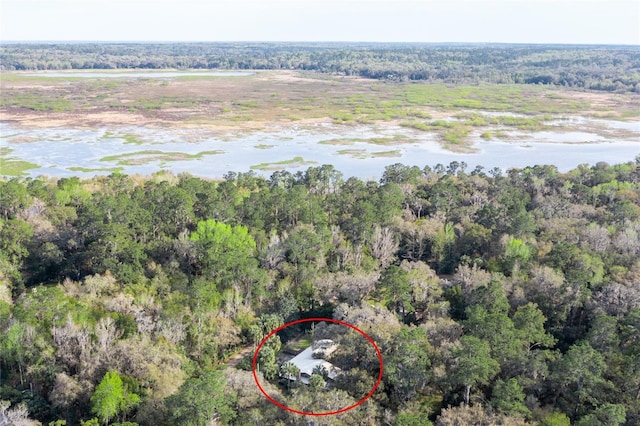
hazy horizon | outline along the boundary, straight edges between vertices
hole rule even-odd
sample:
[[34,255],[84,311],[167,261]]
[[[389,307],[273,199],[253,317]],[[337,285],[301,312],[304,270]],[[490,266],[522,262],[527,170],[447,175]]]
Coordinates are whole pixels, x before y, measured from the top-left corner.
[[184,0],[179,2],[167,0],[4,0],[0,4],[0,41],[4,43],[14,42],[167,42],[284,42],[317,43],[404,43],[506,44],[640,45],[640,2],[627,0],[609,1],[579,0],[453,0],[444,1],[416,0],[262,0]]

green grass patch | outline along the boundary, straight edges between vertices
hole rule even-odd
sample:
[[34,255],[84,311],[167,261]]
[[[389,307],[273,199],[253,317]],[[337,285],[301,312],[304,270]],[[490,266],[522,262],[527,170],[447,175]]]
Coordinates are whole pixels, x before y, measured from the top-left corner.
[[[596,113],[592,114],[592,117],[596,118],[605,119],[616,119],[618,118],[616,114],[612,112],[608,112],[604,113]],[[630,111],[629,111],[621,113],[622,114],[620,115],[624,117],[624,115],[630,113]]]
[[261,144],[257,145],[255,145],[254,148],[259,149],[270,149],[274,147],[275,147],[275,145]]
[[345,139],[339,138],[341,139],[333,139],[325,140],[318,142],[319,144],[330,145],[351,145],[357,142],[366,142],[366,139],[352,138],[343,138]]
[[308,165],[317,164],[316,162],[304,160],[304,157],[297,156],[292,159],[280,161],[279,162],[263,163],[251,166],[250,169],[254,170],[271,171],[281,170],[287,168],[295,168],[304,166]]
[[103,171],[112,172],[120,172],[124,169],[121,167],[117,167],[95,168],[90,168],[78,166],[73,166],[68,168],[68,170],[76,172],[82,172],[86,173]]
[[74,110],[74,103],[70,100],[62,98],[55,98],[42,92],[32,91],[34,92],[22,93],[5,93],[0,99],[0,107],[13,107],[30,109],[30,110],[42,112],[62,112]]
[[251,121],[253,120],[253,116],[237,115],[235,116],[230,117],[227,119],[234,122]]
[[493,117],[494,122],[499,125],[510,127],[515,127],[519,129],[526,130],[533,130],[537,131],[545,128],[545,121],[551,120],[551,116],[530,117],[500,116],[498,117]]
[[345,149],[337,151],[337,155],[347,155],[357,159],[377,158],[386,157],[400,157],[402,154],[400,150],[378,151],[372,152],[368,152],[364,149]]
[[132,134],[126,134],[122,136],[125,140],[125,144],[134,144],[139,145],[143,143],[143,141],[136,136],[138,135]]
[[423,84],[417,83],[402,87],[401,91],[407,104],[415,106],[428,106],[445,110],[467,109],[512,112],[526,114],[555,113],[565,113],[588,109],[590,105],[586,102],[579,102],[566,97],[550,88],[527,85],[497,85],[475,86],[458,86],[450,87],[439,84]]
[[124,143],[127,144],[131,144],[140,145],[144,143],[144,141],[140,139],[138,135],[132,134],[125,134],[121,136],[125,141]]
[[467,137],[469,133],[469,129],[462,127],[457,127],[451,129],[444,133],[443,138],[447,143],[457,145],[461,145],[467,141]]
[[297,353],[311,346],[312,342],[312,341],[310,337],[305,335],[305,336],[295,340],[288,342],[285,350],[288,350]]
[[120,134],[116,134],[109,131],[106,131],[100,139],[102,140],[109,139],[124,139],[126,144],[131,144],[140,145],[145,142],[137,135],[132,133]]
[[327,107],[326,113],[336,124],[351,124],[355,122],[363,124],[370,124],[378,121],[382,121],[386,122],[409,117],[428,119],[432,117],[429,114],[418,109],[408,107],[405,101],[401,99],[389,100],[381,100],[376,96],[368,94],[353,95],[345,99],[335,98],[331,99]]
[[429,122],[404,122],[400,124],[403,126],[429,132],[434,132],[441,136],[446,148],[449,145],[466,145],[468,142],[468,137],[471,127],[467,122],[459,120],[436,120]]
[[413,129],[425,131],[430,131],[434,129],[428,122],[406,121],[399,124],[403,127],[413,128]]
[[28,170],[37,168],[41,167],[37,164],[26,161],[8,158],[0,158],[0,175],[11,176],[20,176],[25,175]]
[[635,109],[623,111],[620,114],[620,118],[624,118],[622,119],[629,118],[635,118],[640,117],[640,109]]
[[157,97],[136,99],[132,104],[128,104],[128,108],[132,111],[144,111],[159,110],[171,108],[194,108],[211,102],[210,98],[198,98],[171,96],[161,96]]
[[485,108],[485,104],[482,100],[472,99],[456,99],[451,102],[451,106],[458,108],[481,109]]
[[365,159],[368,158],[368,154],[366,150],[364,149],[345,149],[341,150],[338,150],[337,153],[339,155],[347,155],[353,158],[361,159]]
[[70,77],[64,76],[58,77],[41,75],[36,73],[29,72],[29,73],[18,72],[14,73],[10,72],[6,72],[2,71],[2,80],[6,82],[14,82],[45,83],[58,82],[64,79],[64,81],[82,81],[88,79],[81,77]]
[[403,135],[395,135],[390,137],[377,137],[366,139],[365,138],[364,142],[377,145],[381,145],[385,146],[394,145],[404,144],[413,142],[416,140]]
[[412,110],[411,109],[406,112],[406,116],[424,119],[431,119],[432,117],[431,115],[427,113],[422,111]]
[[462,121],[456,120],[435,120],[430,122],[410,121],[401,123],[401,126],[413,128],[419,130],[430,132],[436,132],[440,133],[456,131],[461,128],[466,127],[466,123]]
[[460,124],[454,121],[442,120],[435,120],[429,123],[429,124],[432,128],[436,128],[449,129],[457,127]]
[[194,154],[190,154],[178,152],[169,152],[154,150],[146,150],[136,152],[113,155],[101,158],[100,161],[105,162],[117,162],[118,165],[127,166],[131,166],[149,163],[155,161],[182,161],[199,159],[207,155],[215,155],[224,153],[224,151],[218,150],[204,151]]
[[240,100],[232,102],[232,105],[235,106],[240,107],[240,109],[249,109],[258,108],[259,104],[258,103],[254,101],[243,100]]
[[358,142],[384,146],[405,144],[415,142],[415,139],[410,138],[404,135],[397,134],[389,137],[356,138],[343,138],[326,140],[318,142],[319,144],[332,145],[351,145]]
[[356,118],[355,115],[349,113],[339,112],[331,112],[328,114],[335,124],[352,124],[354,123]]
[[509,115],[486,116],[480,113],[467,112],[456,114],[455,117],[466,124],[476,127],[481,127],[493,125],[498,126],[514,127],[523,130],[539,131],[547,128],[546,121],[554,120],[552,116],[548,114],[533,116],[535,117],[525,117]]
[[6,157],[12,152],[12,149],[7,147],[0,147],[0,175],[9,176],[21,176],[26,174],[25,172],[28,170],[41,167],[39,165],[31,162],[25,161],[10,157]]
[[369,155],[373,158],[388,157],[400,157],[402,154],[400,150],[391,150],[389,151],[379,151],[373,152]]

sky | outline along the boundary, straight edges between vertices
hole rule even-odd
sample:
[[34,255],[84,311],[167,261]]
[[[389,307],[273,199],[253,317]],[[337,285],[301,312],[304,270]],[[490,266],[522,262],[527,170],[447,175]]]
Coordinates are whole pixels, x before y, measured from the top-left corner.
[[394,42],[489,42],[512,43],[628,44],[640,46],[640,0],[381,0],[0,0],[0,41],[347,41]]

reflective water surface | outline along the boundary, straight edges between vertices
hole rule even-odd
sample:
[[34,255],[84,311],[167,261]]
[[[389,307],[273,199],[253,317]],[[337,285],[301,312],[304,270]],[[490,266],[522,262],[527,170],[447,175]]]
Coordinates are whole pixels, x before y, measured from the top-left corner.
[[186,72],[179,71],[173,72],[161,71],[155,72],[151,71],[147,72],[133,71],[128,72],[119,70],[112,72],[81,72],[77,71],[59,72],[48,72],[26,73],[25,76],[59,78],[147,78],[171,78],[189,76],[221,76],[225,77],[236,76],[250,76],[256,74],[252,72],[233,72],[235,71],[223,72],[218,71]]
[[[552,164],[564,172],[583,163],[594,164],[602,160],[612,164],[633,160],[640,152],[640,129],[630,126],[623,128],[632,135],[622,138],[606,137],[591,131],[543,131],[539,132],[505,131],[500,139],[484,140],[477,134],[472,135],[474,153],[457,153],[442,149],[436,134],[387,125],[353,127],[328,124],[282,128],[253,133],[221,134],[200,129],[154,129],[143,127],[126,127],[86,130],[67,128],[24,129],[0,122],[0,144],[12,150],[8,156],[38,164],[40,168],[29,170],[31,176],[45,175],[58,176],[107,174],[118,166],[126,173],[148,174],[161,170],[169,170],[176,174],[187,172],[203,177],[220,178],[228,171],[245,172],[253,167],[258,174],[269,176],[275,169],[303,170],[312,165],[332,164],[346,176],[379,179],[386,166],[397,162],[422,167],[439,163],[445,165],[453,161],[466,162],[470,168],[480,165],[488,169],[495,167],[505,169],[540,164]],[[302,157],[303,161],[290,162],[296,157]],[[400,134],[406,139],[392,140]],[[382,141],[370,138],[387,138]]]

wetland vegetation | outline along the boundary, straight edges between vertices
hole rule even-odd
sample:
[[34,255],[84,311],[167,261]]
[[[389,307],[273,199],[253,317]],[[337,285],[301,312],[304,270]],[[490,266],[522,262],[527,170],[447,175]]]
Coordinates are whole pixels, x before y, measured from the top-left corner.
[[250,167],[251,170],[272,171],[283,170],[286,168],[296,168],[301,167],[306,165],[315,164],[315,161],[308,161],[303,158],[298,156],[291,159],[281,161],[273,162],[267,162],[254,165]]
[[[640,115],[640,101],[637,94],[596,92],[540,85],[512,84],[453,85],[427,81],[404,82],[368,79],[315,72],[316,71],[259,71],[250,75],[227,77],[190,76],[186,78],[128,79],[49,77],[4,71],[0,83],[0,109],[3,119],[12,129],[55,128],[105,129],[104,138],[124,141],[132,145],[151,145],[159,142],[133,127],[168,128],[167,135],[175,131],[177,140],[183,140],[180,129],[202,129],[198,136],[191,132],[186,142],[200,142],[211,135],[235,141],[237,134],[311,126],[320,123],[331,123],[344,127],[346,133],[355,128],[403,127],[418,130],[437,141],[446,149],[457,152],[476,152],[478,140],[513,140],[513,131],[533,134],[541,131],[574,132],[583,130],[586,123],[567,120],[559,126],[558,120],[577,117],[637,122]],[[324,139],[323,144],[351,144],[363,143],[387,146],[409,145],[421,141],[423,136],[397,131],[394,135]],[[590,131],[610,141],[631,140],[638,137],[638,131],[591,126]],[[26,142],[31,136],[6,137],[2,139],[10,148],[21,140]],[[29,168],[3,167],[4,174],[24,173]],[[73,164],[74,170],[102,168],[98,165]],[[256,149],[265,150],[270,143],[255,143]],[[32,158],[11,159],[12,165],[17,160],[32,162]],[[181,159],[178,155],[163,160]],[[254,163],[244,165],[246,171]]]
[[187,154],[179,152],[168,152],[156,150],[146,150],[120,154],[107,156],[100,159],[100,161],[107,162],[115,162],[120,165],[130,165],[143,164],[154,161],[165,161],[188,160],[200,159],[204,156],[221,154],[223,151],[216,150],[212,151],[204,151],[193,154]]
[[20,160],[16,158],[11,156],[12,149],[4,146],[0,146],[0,174],[7,176],[18,176],[22,175],[27,171],[34,168],[38,168],[38,165],[27,161]]
[[381,151],[376,151],[370,152],[364,149],[344,149],[342,150],[338,150],[336,154],[343,155],[347,155],[353,158],[362,159],[370,158],[389,157],[397,157],[401,156],[401,151],[397,150]]

